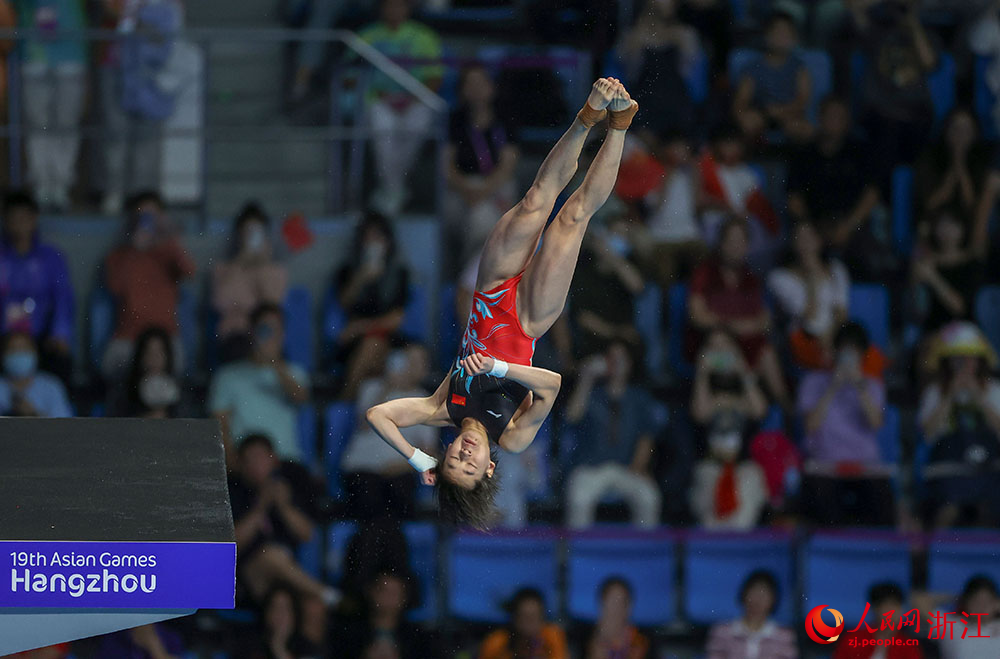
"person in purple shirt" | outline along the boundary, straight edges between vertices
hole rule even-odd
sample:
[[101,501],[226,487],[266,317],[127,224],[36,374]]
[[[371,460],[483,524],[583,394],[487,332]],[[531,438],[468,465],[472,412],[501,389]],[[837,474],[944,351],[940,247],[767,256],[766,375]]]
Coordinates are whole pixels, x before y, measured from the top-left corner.
[[813,371],[806,375],[799,388],[797,406],[805,430],[804,447],[807,460],[805,468],[807,476],[804,486],[805,508],[821,523],[868,524],[887,524],[894,516],[893,493],[878,441],[878,434],[883,422],[886,395],[884,383],[861,373],[861,362],[869,344],[867,332],[861,325],[851,322],[840,328],[834,337],[835,365],[831,371]]
[[66,382],[69,378],[72,367],[71,347],[74,333],[74,294],[65,258],[58,250],[41,242],[38,229],[39,205],[29,193],[15,190],[4,197],[2,208],[2,237],[0,241],[0,334],[15,331],[29,331],[38,343],[41,367]]

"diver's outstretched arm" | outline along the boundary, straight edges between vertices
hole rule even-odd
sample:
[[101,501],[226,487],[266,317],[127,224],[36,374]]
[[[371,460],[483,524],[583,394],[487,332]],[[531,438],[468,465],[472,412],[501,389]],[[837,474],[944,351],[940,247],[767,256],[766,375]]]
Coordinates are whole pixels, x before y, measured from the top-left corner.
[[447,376],[432,396],[424,397],[402,398],[387,401],[369,408],[366,413],[366,419],[376,433],[387,443],[410,462],[419,451],[407,441],[400,432],[400,428],[418,425],[443,426],[448,424],[447,410],[443,400],[447,391],[448,379]]

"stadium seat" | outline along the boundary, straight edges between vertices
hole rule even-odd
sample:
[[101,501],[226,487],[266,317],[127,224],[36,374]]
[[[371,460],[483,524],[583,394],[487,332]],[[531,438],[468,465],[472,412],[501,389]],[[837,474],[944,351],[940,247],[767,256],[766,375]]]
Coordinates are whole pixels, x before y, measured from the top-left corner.
[[976,574],[985,574],[1000,585],[1000,534],[993,530],[981,531],[943,531],[932,537],[928,547],[928,589],[933,592],[959,593],[968,579]]
[[544,596],[551,616],[559,611],[557,583],[558,578],[557,539],[554,534],[541,530],[515,535],[458,534],[453,539],[448,550],[449,564],[448,569],[449,589],[448,613],[453,617],[479,622],[500,623],[508,618],[502,606],[518,588],[529,586],[539,589]]
[[645,345],[645,366],[647,374],[653,377],[663,372],[665,355],[662,302],[663,295],[661,287],[652,284],[648,284],[636,301],[634,313],[634,323]]
[[323,535],[320,530],[316,530],[309,541],[299,545],[296,552],[297,561],[303,570],[315,578],[321,578],[322,572],[322,549]]
[[992,62],[993,57],[978,55],[974,57],[973,99],[975,112],[981,126],[983,137],[989,140],[995,140],[997,136],[996,122],[993,116],[993,109],[996,102],[996,98],[986,81],[986,73]]
[[316,409],[314,405],[310,403],[299,406],[297,414],[297,427],[299,443],[303,458],[303,464],[310,469],[317,466],[318,456],[318,435]]
[[329,405],[324,412],[323,425],[324,430],[323,461],[330,496],[336,498],[342,496],[343,490],[341,479],[340,462],[343,453],[354,429],[355,421],[354,407],[348,402],[336,402]]
[[327,291],[323,299],[321,315],[321,333],[325,350],[332,353],[337,343],[337,337],[347,324],[347,315],[341,306],[337,297],[336,287],[332,286]]
[[984,287],[978,292],[975,304],[975,315],[976,321],[994,348],[1000,351],[1000,286],[993,285]]
[[693,377],[694,369],[693,364],[687,361],[684,348],[685,342],[685,330],[688,321],[687,314],[687,305],[688,289],[685,284],[673,284],[669,291],[668,305],[667,350],[670,366],[674,374],[686,378]]
[[899,409],[888,403],[884,410],[884,417],[883,424],[878,433],[878,440],[881,456],[883,461],[890,464],[899,464],[901,456],[901,423]]
[[898,167],[893,171],[892,178],[891,204],[893,241],[897,252],[900,256],[908,256],[912,250],[913,242],[913,230],[915,223],[912,210],[913,200],[913,187],[914,175],[912,167],[903,165]]
[[412,340],[423,343],[427,343],[431,333],[430,301],[427,287],[419,284],[411,283],[409,290],[409,297],[405,310],[401,331],[404,335]]
[[869,587],[880,582],[891,581],[900,585],[908,593],[911,583],[910,557],[908,540],[891,533],[876,531],[846,531],[842,532],[817,533],[804,544],[804,562],[802,614],[821,604],[835,608],[843,614],[849,629],[858,623],[863,612]]
[[455,302],[457,286],[453,283],[447,283],[441,286],[438,304],[439,361],[443,368],[450,369],[453,360],[455,359],[461,338],[462,329],[459,325],[459,321],[456,315]]
[[292,287],[288,292],[283,306],[285,322],[285,331],[284,352],[286,358],[307,371],[313,370],[314,363],[312,306],[309,291],[303,287]]
[[178,289],[177,316],[178,328],[184,353],[184,372],[190,374],[195,369],[199,352],[199,338],[200,328],[197,299],[193,289],[190,284],[181,284]]
[[890,300],[888,290],[882,284],[852,284],[850,289],[849,310],[850,319],[863,325],[867,331],[872,344],[884,351],[890,347],[890,329],[889,308]]
[[425,522],[408,522],[403,525],[403,531],[408,544],[411,568],[420,586],[420,606],[410,610],[408,616],[413,622],[430,622],[436,619],[439,613],[437,579],[438,549],[438,533],[434,524]]
[[709,624],[737,618],[742,614],[738,598],[739,588],[750,573],[762,569],[770,571],[778,581],[780,593],[775,617],[780,623],[789,624],[795,619],[794,569],[792,539],[789,534],[768,532],[746,533],[691,532],[687,535],[684,547],[684,609],[688,619],[697,624]]
[[779,404],[769,406],[767,415],[761,423],[760,428],[761,431],[784,431],[784,413]]
[[324,561],[328,582],[334,584],[339,584],[344,576],[344,565],[348,543],[357,531],[357,523],[349,520],[340,520],[331,523],[326,530],[327,539],[326,554]]
[[620,576],[628,582],[634,594],[633,617],[636,624],[644,626],[663,625],[673,620],[676,614],[675,597],[676,542],[673,535],[661,531],[655,532],[616,531],[610,534],[602,531],[585,531],[568,540],[567,583],[568,615],[576,620],[595,621],[599,613],[598,587],[609,577]]
[[937,69],[929,76],[928,83],[931,97],[934,108],[935,121],[938,125],[953,108],[956,100],[956,68],[953,56],[945,52],[941,52],[939,56],[939,63]]
[[90,294],[87,305],[88,354],[90,363],[95,372],[100,372],[103,356],[114,330],[116,312],[113,298],[110,293],[101,283],[94,287]]

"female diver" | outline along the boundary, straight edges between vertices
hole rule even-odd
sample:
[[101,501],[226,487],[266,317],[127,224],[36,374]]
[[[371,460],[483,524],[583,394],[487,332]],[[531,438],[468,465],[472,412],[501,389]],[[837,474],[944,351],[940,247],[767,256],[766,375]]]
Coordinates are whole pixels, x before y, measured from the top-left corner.
[[[535,343],[551,326],[563,310],[588,222],[610,195],[617,178],[626,130],[639,107],[617,79],[604,77],[594,83],[589,98],[572,125],[547,155],[526,195],[495,225],[483,248],[470,315],[455,365],[430,397],[396,399],[371,407],[365,416],[375,431],[422,473],[423,483],[436,486],[440,516],[449,522],[487,528],[495,512],[493,504],[498,482],[493,478],[499,449],[517,453],[528,447],[551,410],[562,379],[558,373],[531,366]],[[575,174],[579,157],[590,129],[607,115],[609,130],[580,187],[572,193],[546,230],[546,223],[558,196]],[[459,427],[459,435],[445,450],[441,462],[408,444],[398,429],[419,424]]]

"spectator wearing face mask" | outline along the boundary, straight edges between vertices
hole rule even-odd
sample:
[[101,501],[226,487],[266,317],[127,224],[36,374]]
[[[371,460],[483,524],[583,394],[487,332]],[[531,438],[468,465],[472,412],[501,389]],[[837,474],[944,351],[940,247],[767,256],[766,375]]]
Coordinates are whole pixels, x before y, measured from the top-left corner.
[[811,372],[803,379],[798,393],[797,408],[805,426],[806,480],[804,484],[805,507],[819,524],[866,524],[885,525],[893,522],[895,506],[892,486],[879,446],[878,433],[883,423],[886,395],[884,382],[864,374],[863,363],[868,347],[868,334],[858,323],[848,323],[839,329],[834,339],[834,366],[832,370]]
[[212,274],[211,302],[213,310],[218,314],[216,337],[220,347],[221,361],[226,362],[245,357],[249,353],[250,315],[259,304],[282,304],[287,293],[288,275],[286,267],[275,260],[270,235],[271,221],[262,208],[254,203],[247,203],[234,220],[227,259],[216,265]]
[[117,321],[114,335],[106,350],[102,365],[103,374],[108,381],[113,381],[124,374],[131,357],[135,340],[146,327],[163,327],[171,336],[175,366],[183,363],[177,316],[180,282],[194,274],[195,264],[182,246],[167,217],[162,199],[157,192],[145,191],[132,196],[127,206],[127,221],[124,241],[107,256],[104,267],[106,283],[117,304]]
[[[348,496],[349,514],[363,520],[384,516],[401,519],[412,518],[417,483],[412,469],[405,458],[378,437],[365,420],[364,412],[372,406],[395,398],[428,396],[428,392],[423,383],[429,373],[429,359],[427,349],[417,343],[390,353],[384,376],[367,380],[361,386],[356,404],[358,423],[344,452],[341,462],[341,469]],[[437,432],[429,426],[419,425],[400,430],[410,444],[433,455],[438,452],[435,447]]]
[[3,377],[0,381],[0,415],[28,417],[69,417],[73,415],[66,391],[61,381],[52,375],[38,370],[38,355],[35,343],[29,332],[11,332],[3,340]]
[[111,408],[113,412],[122,416],[149,418],[170,418],[176,416],[177,409],[181,401],[181,390],[176,378],[169,334],[161,328],[154,327],[144,331],[136,340],[135,351],[123,393]]
[[208,407],[211,414],[220,420],[228,455],[232,457],[234,447],[238,446],[244,437],[253,434],[264,434],[272,440],[275,452],[280,459],[298,462],[303,458],[297,432],[297,406],[309,399],[309,379],[307,373],[297,365],[285,361],[282,355],[284,339],[284,320],[282,308],[272,305],[261,305],[251,315],[250,320],[253,331],[251,352],[248,358],[228,364],[217,372],[210,385]]

